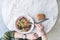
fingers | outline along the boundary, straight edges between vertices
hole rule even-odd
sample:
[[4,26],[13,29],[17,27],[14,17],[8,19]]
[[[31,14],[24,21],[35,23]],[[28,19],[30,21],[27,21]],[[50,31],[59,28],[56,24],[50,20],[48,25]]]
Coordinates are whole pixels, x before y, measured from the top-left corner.
[[37,39],[38,38],[38,34],[34,33],[34,35],[36,38]]
[[38,37],[39,36],[35,33],[33,34],[32,34],[34,39],[37,39]]
[[27,37],[27,39],[37,39],[38,37],[39,36],[35,33],[31,33],[33,34],[28,34]]
[[39,30],[41,30],[45,28],[43,26],[39,24],[35,24],[36,28]]
[[41,28],[39,27],[43,27],[43,26],[39,24],[35,24],[35,26]]
[[43,26],[40,24],[34,24],[37,26]]
[[35,33],[30,34],[32,35],[32,36],[37,38],[39,36]]
[[46,35],[46,33],[44,31],[44,27],[43,26],[39,24],[35,24],[36,28],[40,31],[42,36]]

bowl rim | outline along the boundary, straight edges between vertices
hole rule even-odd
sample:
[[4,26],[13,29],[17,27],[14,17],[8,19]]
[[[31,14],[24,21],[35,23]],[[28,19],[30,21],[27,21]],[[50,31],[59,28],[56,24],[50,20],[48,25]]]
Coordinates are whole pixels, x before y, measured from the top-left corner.
[[30,33],[33,29],[34,27],[34,20],[32,19],[33,18],[27,15],[23,15],[19,17],[18,16],[15,22],[15,27],[16,25],[16,21],[20,18],[24,17],[32,22],[33,24],[31,24],[31,26],[30,30],[26,32],[22,32],[18,29],[17,28],[16,26],[16,30],[14,30],[20,33],[25,34]]

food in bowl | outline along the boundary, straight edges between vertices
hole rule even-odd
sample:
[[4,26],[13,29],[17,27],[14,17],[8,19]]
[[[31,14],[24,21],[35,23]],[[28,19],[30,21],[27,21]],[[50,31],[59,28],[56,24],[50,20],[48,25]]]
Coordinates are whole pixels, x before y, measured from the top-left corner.
[[42,14],[37,14],[37,16],[38,20],[42,20],[45,19],[46,15],[45,17],[45,14],[41,13]]
[[30,21],[25,17],[21,17],[17,19],[16,24],[17,29],[18,29],[25,32],[29,31],[31,27]]

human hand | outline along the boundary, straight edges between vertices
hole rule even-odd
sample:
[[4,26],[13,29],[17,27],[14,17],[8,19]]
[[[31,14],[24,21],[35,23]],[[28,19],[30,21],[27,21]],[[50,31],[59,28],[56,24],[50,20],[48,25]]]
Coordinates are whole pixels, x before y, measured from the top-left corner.
[[40,24],[35,24],[35,27],[40,31],[44,31],[44,27]]
[[26,34],[26,38],[32,40],[33,39],[37,39],[38,37],[39,36],[35,33],[30,33],[32,34]]
[[36,28],[40,31],[42,39],[43,40],[48,40],[48,39],[45,32],[44,31],[44,26],[43,26],[40,24],[35,24]]
[[23,38],[23,34],[19,33],[20,32],[15,32],[14,35],[15,38]]
[[40,24],[35,24],[36,28],[41,32],[41,35],[45,35],[46,33],[44,31],[44,27]]

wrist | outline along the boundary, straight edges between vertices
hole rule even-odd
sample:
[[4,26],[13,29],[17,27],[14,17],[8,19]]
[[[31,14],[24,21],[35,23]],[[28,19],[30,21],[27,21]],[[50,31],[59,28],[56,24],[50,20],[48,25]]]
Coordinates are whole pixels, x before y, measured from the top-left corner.
[[23,34],[21,37],[24,39],[26,39],[26,34]]
[[46,34],[43,30],[41,33],[42,36],[45,36]]

